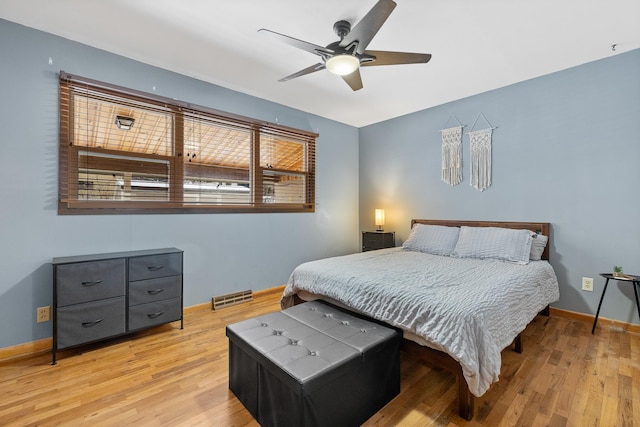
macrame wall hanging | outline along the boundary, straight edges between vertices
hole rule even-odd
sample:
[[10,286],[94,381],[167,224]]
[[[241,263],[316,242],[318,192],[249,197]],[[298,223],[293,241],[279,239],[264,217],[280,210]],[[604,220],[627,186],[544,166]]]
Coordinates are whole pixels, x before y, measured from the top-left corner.
[[[442,135],[442,180],[452,186],[459,184],[462,180],[462,132],[463,126],[455,116],[451,115],[445,124],[445,128],[440,131]],[[451,118],[453,118],[458,124],[458,126],[446,128]]]
[[[468,133],[470,141],[470,153],[471,159],[470,170],[471,178],[470,185],[480,191],[483,191],[492,185],[492,130],[497,127],[492,127],[482,112],[477,117]],[[474,130],[477,122],[481,116],[489,127],[479,130]]]

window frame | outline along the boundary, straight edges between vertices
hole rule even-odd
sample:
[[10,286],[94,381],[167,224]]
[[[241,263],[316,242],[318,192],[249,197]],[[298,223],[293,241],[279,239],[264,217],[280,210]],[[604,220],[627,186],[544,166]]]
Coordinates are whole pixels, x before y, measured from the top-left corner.
[[[284,212],[315,212],[315,144],[318,134],[193,104],[66,73],[61,70],[59,78],[59,162],[58,213],[63,215],[74,214],[135,214],[174,213],[261,213]],[[185,118],[200,116],[216,121],[233,124],[250,132],[249,186],[250,198],[248,204],[209,204],[205,203],[195,204],[186,198],[184,192],[186,163],[184,158]],[[74,91],[83,91],[103,94],[109,97],[123,98],[131,102],[160,107],[172,114],[172,154],[167,156],[74,145]],[[80,177],[80,167],[78,157],[82,151],[115,157],[125,152],[131,157],[149,159],[149,163],[165,162],[169,167],[168,190],[170,195],[166,201],[116,200],[84,200],[79,197]],[[273,136],[303,144],[303,160],[305,167],[302,171],[261,166],[260,152],[262,134],[271,145]],[[264,177],[269,174],[278,175],[303,176],[304,186],[302,193],[304,200],[300,203],[268,203],[263,197]],[[147,167],[141,163],[141,169]]]

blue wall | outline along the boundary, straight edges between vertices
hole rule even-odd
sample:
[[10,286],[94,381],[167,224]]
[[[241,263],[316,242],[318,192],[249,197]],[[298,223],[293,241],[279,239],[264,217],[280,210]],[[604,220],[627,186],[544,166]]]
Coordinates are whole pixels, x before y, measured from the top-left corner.
[[[359,230],[373,229],[373,209],[386,208],[387,230],[396,230],[399,244],[407,237],[411,217],[522,221],[535,220],[552,222],[551,256],[561,284],[561,299],[555,307],[594,314],[602,285],[598,273],[610,270],[613,264],[623,265],[627,273],[640,274],[640,232],[638,187],[640,173],[640,54],[638,50],[359,129],[133,61],[58,37],[0,20],[1,93],[0,100],[0,235],[3,244],[0,259],[0,348],[51,337],[51,322],[36,324],[35,307],[52,305],[51,257],[172,246],[185,250],[185,306],[207,302],[212,296],[250,288],[256,290],[284,284],[293,268],[303,261],[359,251]],[[310,214],[240,214],[57,216],[58,76],[60,70],[148,92],[197,104],[320,133],[317,143],[316,213]],[[440,181],[440,130],[453,113],[469,128],[480,111],[494,124],[493,186],[481,193],[469,186],[467,135],[464,140],[465,178],[461,184],[453,188]],[[613,282],[601,315],[638,324],[631,287]],[[596,278],[595,293],[580,291],[581,276]]]
[[[294,267],[304,261],[358,251],[358,129],[137,62],[58,37],[0,20],[0,85],[0,127],[2,134],[0,145],[0,242],[0,349],[52,336],[51,322],[36,324],[36,307],[52,305],[52,271],[49,263],[53,257],[174,246],[184,250],[184,306],[206,303],[213,296],[246,289],[260,290],[284,284]],[[316,149],[316,212],[307,214],[223,214],[57,216],[58,154],[58,74],[59,70],[143,91],[159,95],[319,133]]]
[[[627,273],[640,275],[640,63],[640,49],[376,124],[360,129],[360,225],[362,229],[372,229],[374,208],[386,208],[387,229],[397,231],[397,245],[408,236],[411,218],[531,221],[546,221],[552,223],[551,260],[559,278],[561,299],[555,307],[594,315],[604,282],[598,273],[611,271],[614,264],[622,265]],[[470,187],[468,135],[463,138],[464,181],[454,188],[441,181],[441,137],[439,132],[453,113],[466,126],[467,133],[481,111],[496,128],[493,137],[493,185],[482,193]],[[600,316],[639,324],[632,288],[628,283],[611,282]],[[581,291],[582,276],[595,278],[595,292]]]

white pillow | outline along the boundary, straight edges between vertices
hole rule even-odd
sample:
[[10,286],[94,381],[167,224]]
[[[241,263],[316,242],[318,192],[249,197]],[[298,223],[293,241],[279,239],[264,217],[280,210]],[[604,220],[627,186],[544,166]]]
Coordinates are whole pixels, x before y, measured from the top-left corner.
[[522,230],[491,227],[472,227],[462,226],[459,235],[457,243],[453,255],[462,258],[493,259],[514,262],[520,264],[527,264],[529,261],[531,250],[533,232],[526,230]]
[[548,241],[548,236],[540,234],[533,234],[533,236],[530,254],[530,260],[534,260],[536,261],[540,260],[545,248]]
[[459,227],[452,227],[436,225],[420,224],[415,224],[408,238],[403,244],[403,248],[414,251],[424,252],[436,255],[450,256],[454,250],[458,237],[460,231]]

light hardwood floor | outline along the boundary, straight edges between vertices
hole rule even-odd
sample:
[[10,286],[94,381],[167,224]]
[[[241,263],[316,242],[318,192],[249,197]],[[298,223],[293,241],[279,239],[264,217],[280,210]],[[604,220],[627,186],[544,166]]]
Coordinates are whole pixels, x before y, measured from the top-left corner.
[[[253,426],[258,425],[228,389],[228,362],[224,325],[279,309],[279,292],[264,293],[251,302],[217,311],[205,310],[186,312],[184,330],[179,330],[179,322],[128,337],[59,353],[58,365],[52,366],[47,353],[0,362],[0,426],[90,425],[95,426]],[[500,380],[481,398],[477,399],[474,421],[465,421],[456,414],[454,380],[452,375],[432,367],[415,352],[403,350],[401,394],[367,421],[366,426],[634,426],[640,426],[640,335],[599,327],[595,335],[590,334],[590,324],[580,321],[538,316],[523,333],[524,352],[520,354],[505,349]]]

